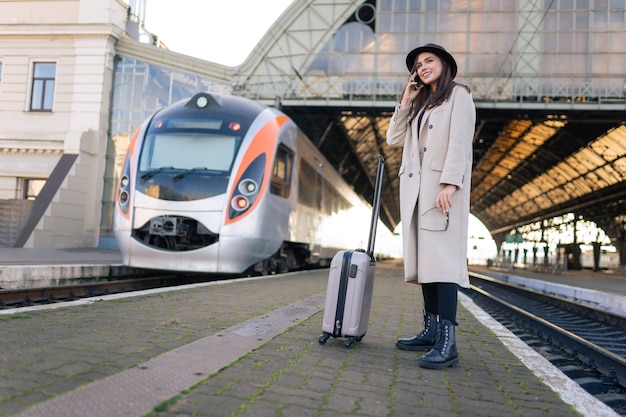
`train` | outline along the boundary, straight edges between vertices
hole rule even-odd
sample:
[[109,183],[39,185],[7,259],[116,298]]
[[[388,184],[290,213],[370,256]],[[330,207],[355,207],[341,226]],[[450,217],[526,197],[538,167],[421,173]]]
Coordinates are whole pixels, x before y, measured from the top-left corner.
[[[296,124],[280,110],[246,98],[223,94],[202,92],[158,110],[142,123],[131,138],[120,176],[115,198],[114,233],[125,266],[164,270],[230,274],[270,274],[316,266],[327,266],[337,250],[365,247],[371,215],[370,205],[352,189]],[[391,254],[379,254],[382,258],[395,255]]]

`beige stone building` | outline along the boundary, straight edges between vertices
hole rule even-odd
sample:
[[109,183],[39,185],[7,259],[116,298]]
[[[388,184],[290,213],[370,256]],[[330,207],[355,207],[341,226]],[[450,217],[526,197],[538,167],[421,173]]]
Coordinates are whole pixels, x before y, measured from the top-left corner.
[[[184,56],[149,44],[154,38],[142,29],[144,2],[127,3],[120,0],[70,0],[42,1],[0,1],[0,247],[29,247],[74,248],[99,246],[101,220],[105,225],[111,221],[101,217],[109,215],[107,201],[113,198],[112,191],[105,192],[115,181],[115,163],[123,156],[128,136],[137,125],[129,126],[123,132],[111,130],[116,65],[126,65],[136,71],[136,63],[146,59],[145,71],[162,71],[166,67],[172,80],[197,75],[193,88],[226,90],[231,69]],[[136,117],[139,121],[175,97],[169,100],[138,103]],[[215,75],[211,81],[206,74]]]

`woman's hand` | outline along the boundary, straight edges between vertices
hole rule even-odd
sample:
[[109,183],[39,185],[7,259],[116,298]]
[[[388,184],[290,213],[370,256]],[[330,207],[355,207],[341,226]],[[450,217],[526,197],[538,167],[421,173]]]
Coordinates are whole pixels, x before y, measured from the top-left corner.
[[414,100],[417,96],[420,88],[422,87],[417,85],[419,84],[413,80],[417,77],[417,73],[413,71],[410,75],[405,85],[400,104],[402,108],[409,107]]
[[436,202],[435,203],[437,208],[445,213],[448,213],[451,207],[451,198],[453,194],[457,191],[457,186],[450,184],[446,184],[442,190],[438,194],[436,198]]

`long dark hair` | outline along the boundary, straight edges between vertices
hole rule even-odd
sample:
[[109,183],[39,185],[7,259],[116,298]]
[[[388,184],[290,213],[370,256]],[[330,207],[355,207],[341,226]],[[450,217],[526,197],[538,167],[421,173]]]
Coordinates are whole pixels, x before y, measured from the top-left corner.
[[[411,123],[421,109],[430,109],[440,105],[449,99],[455,86],[459,85],[466,88],[469,93],[471,89],[467,86],[453,81],[452,76],[451,68],[446,60],[437,55],[442,64],[442,72],[438,80],[438,88],[433,92],[430,85],[424,84],[411,104],[411,112],[409,116],[409,123]],[[403,88],[400,100],[402,99],[405,89]],[[415,68],[413,68],[411,73],[415,73]]]

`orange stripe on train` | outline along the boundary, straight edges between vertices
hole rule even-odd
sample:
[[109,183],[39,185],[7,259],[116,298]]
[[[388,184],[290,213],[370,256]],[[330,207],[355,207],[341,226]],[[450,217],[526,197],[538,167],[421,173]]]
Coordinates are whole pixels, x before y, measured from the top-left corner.
[[[271,180],[271,171],[273,164],[273,157],[279,130],[289,117],[283,115],[275,118],[270,121],[261,128],[255,136],[243,157],[238,169],[236,178],[228,200],[225,212],[225,224],[230,224],[235,222],[244,218],[255,209],[263,197],[268,185]],[[228,214],[233,194],[237,184],[241,181],[243,174],[248,167],[257,157],[265,152],[266,155],[266,164],[262,183],[259,192],[259,196],[249,209],[243,214],[232,219],[229,219]]]

